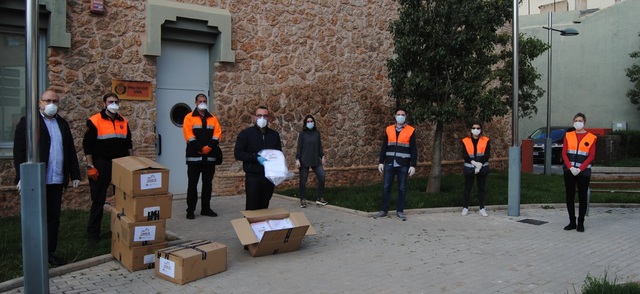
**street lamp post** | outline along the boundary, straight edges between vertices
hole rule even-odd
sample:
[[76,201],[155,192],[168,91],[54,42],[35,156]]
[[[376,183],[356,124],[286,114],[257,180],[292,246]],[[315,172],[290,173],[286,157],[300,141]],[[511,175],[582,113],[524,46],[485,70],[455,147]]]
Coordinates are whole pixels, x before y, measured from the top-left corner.
[[579,34],[579,32],[571,27],[564,30],[554,29],[552,22],[552,12],[548,11],[548,27],[542,27],[548,30],[548,62],[547,85],[547,106],[546,129],[546,138],[544,148],[545,155],[544,170],[545,175],[551,175],[552,148],[551,127],[551,86],[552,64],[552,31],[560,32],[560,36],[575,36]]

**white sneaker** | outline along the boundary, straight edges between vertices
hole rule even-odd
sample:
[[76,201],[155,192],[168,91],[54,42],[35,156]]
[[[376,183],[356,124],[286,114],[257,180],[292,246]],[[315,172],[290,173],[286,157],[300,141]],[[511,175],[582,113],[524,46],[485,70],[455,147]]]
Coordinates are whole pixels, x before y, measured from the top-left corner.
[[468,210],[467,208],[463,208],[462,212],[461,213],[462,216],[466,216],[468,214]]
[[483,216],[484,217],[488,217],[488,215],[485,209],[484,208],[479,210],[479,214]]

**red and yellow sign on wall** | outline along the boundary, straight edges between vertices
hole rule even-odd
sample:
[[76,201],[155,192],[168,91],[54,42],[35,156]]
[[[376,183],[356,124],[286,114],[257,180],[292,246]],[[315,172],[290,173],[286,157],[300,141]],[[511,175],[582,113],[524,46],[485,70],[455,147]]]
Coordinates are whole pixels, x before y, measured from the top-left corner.
[[120,80],[112,80],[112,92],[117,94],[120,99],[127,100],[151,100],[152,86],[151,82],[130,81]]

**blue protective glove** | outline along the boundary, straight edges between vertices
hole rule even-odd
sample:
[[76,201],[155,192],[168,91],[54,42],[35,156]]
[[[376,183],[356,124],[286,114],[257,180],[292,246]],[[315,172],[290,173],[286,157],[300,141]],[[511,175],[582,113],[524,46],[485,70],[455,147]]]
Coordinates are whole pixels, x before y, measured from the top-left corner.
[[260,164],[264,166],[264,162],[269,160],[267,160],[267,159],[261,156],[258,156],[257,159]]

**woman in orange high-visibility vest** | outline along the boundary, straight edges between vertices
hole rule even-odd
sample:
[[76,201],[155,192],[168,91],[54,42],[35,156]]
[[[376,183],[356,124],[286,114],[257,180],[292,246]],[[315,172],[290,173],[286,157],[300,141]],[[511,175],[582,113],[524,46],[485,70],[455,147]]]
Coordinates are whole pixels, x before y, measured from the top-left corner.
[[[573,125],[576,131],[567,132],[565,135],[562,152],[562,156],[564,161],[563,169],[566,194],[566,203],[570,221],[568,225],[564,227],[564,230],[570,230],[577,229],[578,232],[584,232],[584,217],[586,213],[587,205],[587,197],[591,173],[591,162],[594,160],[596,152],[596,136],[588,132],[584,129],[586,122],[585,114],[579,113],[573,117]],[[575,208],[575,195],[576,185],[578,189],[579,209],[578,221],[576,225]]]
[[463,209],[461,213],[464,216],[468,214],[469,199],[474,180],[477,179],[477,185],[479,200],[479,214],[485,217],[489,216],[485,210],[486,186],[486,179],[489,172],[490,142],[488,137],[484,136],[480,123],[473,123],[470,130],[471,135],[462,139],[462,153],[464,161],[464,166],[463,173],[465,178],[463,200]]

